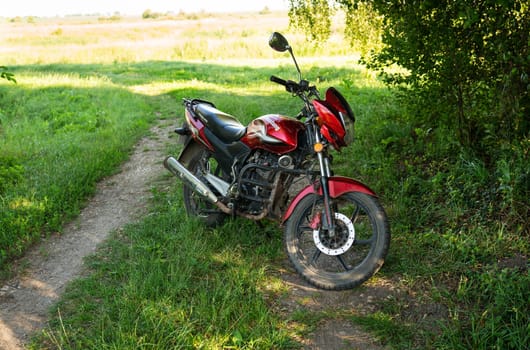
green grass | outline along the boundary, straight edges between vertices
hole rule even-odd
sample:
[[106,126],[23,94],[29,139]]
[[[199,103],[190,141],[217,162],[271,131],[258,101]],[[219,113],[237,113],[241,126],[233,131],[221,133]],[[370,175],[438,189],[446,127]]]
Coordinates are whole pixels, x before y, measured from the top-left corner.
[[[89,275],[73,283],[53,312],[52,326],[32,344],[34,348],[165,348],[191,346],[199,348],[296,348],[295,340],[310,333],[313,321],[327,317],[345,317],[365,328],[395,349],[426,348],[521,349],[528,343],[529,323],[528,228],[508,215],[510,206],[524,207],[529,204],[514,194],[516,186],[524,185],[525,157],[499,159],[505,170],[491,175],[484,164],[460,150],[447,130],[414,126],[393,90],[385,88],[372,73],[355,64],[355,56],[334,36],[330,52],[302,43],[302,35],[288,34],[306,77],[323,88],[336,85],[351,103],[357,118],[355,144],[334,157],[335,173],[360,179],[379,193],[390,217],[393,236],[389,256],[378,277],[391,281],[404,293],[380,302],[374,315],[299,312],[285,320],[268,302],[283,295],[286,287],[273,276],[282,254],[280,229],[270,223],[264,232],[252,223],[240,219],[210,231],[191,220],[184,220],[178,186],[166,193],[155,191],[152,213],[141,222],[118,233],[88,262]],[[43,234],[60,230],[63,223],[77,213],[94,190],[96,181],[114,172],[155,118],[175,118],[175,125],[180,123],[182,97],[199,97],[210,100],[245,123],[262,114],[273,112],[294,115],[301,104],[267,79],[271,74],[296,79],[296,74],[287,56],[270,51],[265,42],[272,30],[285,31],[286,18],[248,17],[241,19],[221,18],[222,28],[213,32],[205,22],[152,22],[140,29],[125,23],[100,24],[90,29],[68,23],[4,24],[0,35],[10,46],[0,53],[0,62],[16,74],[18,85],[0,81],[0,270],[8,276],[10,262]],[[417,305],[434,305],[443,312],[425,321]],[[46,39],[54,31],[57,41]],[[176,144],[169,152],[179,152]]]
[[267,281],[267,268],[278,256],[280,239],[271,240],[271,234],[278,235],[274,230],[259,234],[254,223],[242,220],[229,223],[216,230],[207,230],[194,220],[181,220],[185,213],[180,205],[168,207],[167,203],[181,200],[180,193],[156,193],[155,214],[110,239],[97,255],[86,261],[90,271],[89,276],[78,280],[70,286],[62,300],[56,307],[56,317],[52,330],[48,330],[38,348],[42,346],[66,349],[99,349],[103,348],[132,349],[156,348],[161,349],[192,347],[202,349],[242,348],[255,349],[288,348],[295,344],[281,327],[283,322],[268,309],[261,286]]
[[62,223],[77,213],[83,202],[93,192],[96,181],[109,174],[123,161],[139,136],[143,134],[154,117],[153,109],[157,104],[142,96],[135,95],[123,88],[94,77],[81,77],[77,75],[58,75],[54,73],[23,72],[19,69],[17,85],[0,84],[0,132],[2,136],[0,140],[0,174],[3,184],[0,199],[0,267],[4,267],[10,259],[23,253],[26,247],[39,238],[42,233],[59,231]]

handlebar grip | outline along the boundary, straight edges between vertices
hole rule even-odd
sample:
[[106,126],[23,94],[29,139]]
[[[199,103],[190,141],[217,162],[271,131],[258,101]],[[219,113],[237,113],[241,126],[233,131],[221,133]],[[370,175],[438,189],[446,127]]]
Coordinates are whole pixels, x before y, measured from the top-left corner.
[[286,86],[287,84],[287,82],[283,79],[280,78],[273,75],[270,77],[270,81]]

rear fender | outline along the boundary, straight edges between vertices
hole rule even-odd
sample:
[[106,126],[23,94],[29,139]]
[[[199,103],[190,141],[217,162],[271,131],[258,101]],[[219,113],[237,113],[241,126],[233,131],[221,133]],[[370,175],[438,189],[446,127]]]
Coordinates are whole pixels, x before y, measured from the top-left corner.
[[[367,194],[367,195],[376,196],[375,192],[370,189],[369,187],[358,181],[347,177],[334,176],[329,178],[328,182],[329,184],[329,190],[331,198],[336,198],[348,192],[359,192]],[[303,189],[294,197],[289,206],[282,219],[282,224],[288,220],[298,203],[307,195],[314,194],[322,195],[322,189],[318,181],[313,184],[309,185]]]
[[195,155],[199,152],[205,149],[205,147],[196,142],[191,136],[188,136],[184,142],[184,146],[177,160],[187,168],[189,167],[189,163],[194,156]]

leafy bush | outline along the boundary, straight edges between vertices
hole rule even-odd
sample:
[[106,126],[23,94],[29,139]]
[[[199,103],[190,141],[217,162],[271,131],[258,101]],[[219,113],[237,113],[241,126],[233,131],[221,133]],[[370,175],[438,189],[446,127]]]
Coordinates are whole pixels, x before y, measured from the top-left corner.
[[[433,126],[443,124],[451,126],[460,143],[483,157],[495,157],[494,151],[502,142],[525,139],[530,131],[529,115],[530,111],[530,44],[530,8],[525,0],[502,1],[484,0],[439,1],[409,2],[390,2],[383,0],[336,0],[346,14],[346,33],[353,43],[359,33],[382,33],[381,38],[384,45],[381,50],[375,50],[367,61],[371,67],[381,69],[395,63],[407,71],[386,75],[389,82],[406,85],[409,90],[410,101],[420,104],[416,118]],[[292,0],[290,13],[291,21],[295,26],[305,29],[312,39],[326,39],[330,34],[332,7],[328,1]]]
[[145,19],[156,19],[161,17],[164,15],[161,13],[151,11],[153,10],[147,9],[142,14],[142,18]]
[[[510,187],[503,187],[501,199],[528,198],[528,136],[530,132],[530,79],[530,9],[526,1],[518,0],[500,2],[489,0],[436,1],[412,2],[390,2],[382,0],[338,0],[330,3],[336,3],[346,12],[346,33],[354,43],[359,32],[368,33],[370,27],[374,33],[381,33],[383,47],[366,59],[369,67],[381,70],[389,83],[398,85],[404,89],[403,100],[408,107],[409,123],[412,128],[427,129],[445,128],[462,147],[462,154],[478,158],[490,172],[500,174],[505,182],[509,177]],[[331,23],[329,19],[333,8],[328,1],[295,0],[291,2],[290,18],[293,24],[304,29],[315,40],[329,37]],[[528,211],[527,203],[522,210],[512,206],[514,217],[525,217]],[[393,63],[405,69],[390,73],[385,69]],[[505,164],[513,164],[510,158],[518,159],[517,170],[508,168]],[[494,184],[499,178],[490,178]],[[383,20],[376,15],[384,14]],[[320,7],[327,9],[319,12]]]

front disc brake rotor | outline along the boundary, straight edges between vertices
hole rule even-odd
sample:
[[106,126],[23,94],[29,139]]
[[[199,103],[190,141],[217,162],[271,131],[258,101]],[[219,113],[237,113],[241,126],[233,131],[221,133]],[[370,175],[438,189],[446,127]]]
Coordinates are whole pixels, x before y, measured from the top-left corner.
[[334,235],[331,235],[328,230],[313,229],[313,237],[315,244],[319,250],[325,254],[332,256],[342,255],[352,246],[355,239],[355,230],[352,221],[346,216],[340,213],[335,213],[336,226]]

